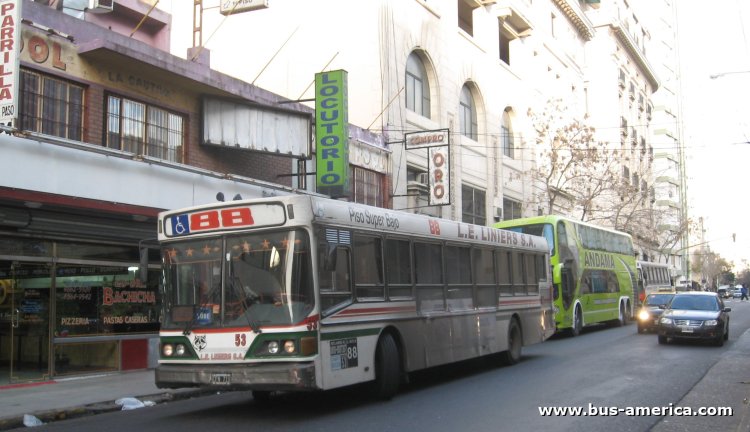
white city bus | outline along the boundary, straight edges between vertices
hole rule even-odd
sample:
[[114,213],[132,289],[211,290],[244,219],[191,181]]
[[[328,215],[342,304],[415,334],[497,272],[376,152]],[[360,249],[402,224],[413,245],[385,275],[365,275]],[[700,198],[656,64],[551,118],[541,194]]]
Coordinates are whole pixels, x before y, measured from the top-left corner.
[[267,398],[272,391],[324,390],[373,380],[372,390],[381,398],[393,397],[407,372],[494,353],[510,365],[520,360],[522,346],[542,342],[554,333],[549,256],[545,238],[318,197],[299,195],[220,203],[164,212],[159,215],[158,234],[162,250],[164,291],[159,364],[154,375],[158,388],[207,387],[252,390],[255,398]]
[[636,265],[638,274],[638,293],[639,305],[642,304],[646,296],[653,293],[664,292],[675,292],[675,287],[672,281],[670,273],[670,268],[669,264],[644,261],[636,261]]

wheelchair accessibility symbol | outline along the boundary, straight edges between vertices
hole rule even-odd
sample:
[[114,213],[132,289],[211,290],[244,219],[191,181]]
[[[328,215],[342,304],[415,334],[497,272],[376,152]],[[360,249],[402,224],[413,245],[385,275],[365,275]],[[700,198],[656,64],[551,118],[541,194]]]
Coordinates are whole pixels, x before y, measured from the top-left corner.
[[190,233],[189,227],[188,216],[186,215],[179,215],[171,218],[172,226],[172,232],[177,235],[184,235]]

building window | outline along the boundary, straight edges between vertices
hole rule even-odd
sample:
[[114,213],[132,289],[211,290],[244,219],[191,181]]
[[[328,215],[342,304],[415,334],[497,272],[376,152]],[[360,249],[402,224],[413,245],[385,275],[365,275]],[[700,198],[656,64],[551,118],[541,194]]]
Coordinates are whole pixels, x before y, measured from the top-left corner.
[[517,219],[522,217],[521,210],[521,203],[518,201],[506,198],[503,198],[503,220]]
[[510,66],[510,42],[514,39],[512,34],[503,28],[501,23],[499,34],[499,59]]
[[20,105],[20,126],[22,130],[46,134],[78,141],[82,141],[83,109],[83,87],[62,80],[26,70],[21,70],[20,79],[21,96]]
[[501,130],[501,137],[503,156],[510,158],[514,158],[514,142],[509,115],[507,109],[503,114]]
[[478,6],[475,1],[467,0],[457,0],[458,6],[458,26],[468,34],[473,36],[473,12]]
[[384,207],[383,181],[385,177],[381,174],[370,170],[355,166],[351,166],[351,174],[352,184],[351,199],[355,202],[380,207]]
[[468,85],[465,84],[462,88],[460,96],[460,105],[459,110],[461,134],[476,141],[477,139],[477,121],[475,104]]
[[416,53],[411,53],[407,59],[406,70],[406,108],[430,119],[430,89],[425,68],[423,62]]
[[486,222],[486,192],[466,185],[462,185],[462,222],[485,226]]
[[107,147],[122,150],[141,155],[145,155],[180,163],[183,161],[183,151],[185,139],[185,121],[183,116],[168,111],[148,104],[127,99],[118,96],[108,95],[106,142]]

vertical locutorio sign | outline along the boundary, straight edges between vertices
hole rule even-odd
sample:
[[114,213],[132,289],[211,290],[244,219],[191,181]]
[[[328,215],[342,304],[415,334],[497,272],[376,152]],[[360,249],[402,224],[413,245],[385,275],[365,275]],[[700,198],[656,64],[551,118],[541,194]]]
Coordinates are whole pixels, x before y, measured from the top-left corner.
[[21,7],[21,0],[0,0],[0,124],[16,128],[16,119],[18,114],[19,60],[20,29]]
[[316,177],[317,191],[335,198],[349,196],[348,113],[348,103],[347,72],[343,70],[317,73],[315,79],[315,125],[316,147]]

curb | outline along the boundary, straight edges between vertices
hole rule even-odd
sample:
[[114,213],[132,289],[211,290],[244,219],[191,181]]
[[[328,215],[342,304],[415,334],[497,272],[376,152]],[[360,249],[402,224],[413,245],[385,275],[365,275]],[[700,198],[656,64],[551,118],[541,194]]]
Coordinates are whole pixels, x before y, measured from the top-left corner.
[[[29,413],[25,413],[33,415],[46,424],[57,421],[70,419],[122,410],[122,406],[115,404],[114,400],[58,409],[45,410]],[[158,404],[197,397],[215,393],[215,390],[197,389],[177,392],[168,392],[137,397],[141,402],[151,402]],[[0,431],[23,427],[23,415],[18,415],[4,418],[0,418]]]

